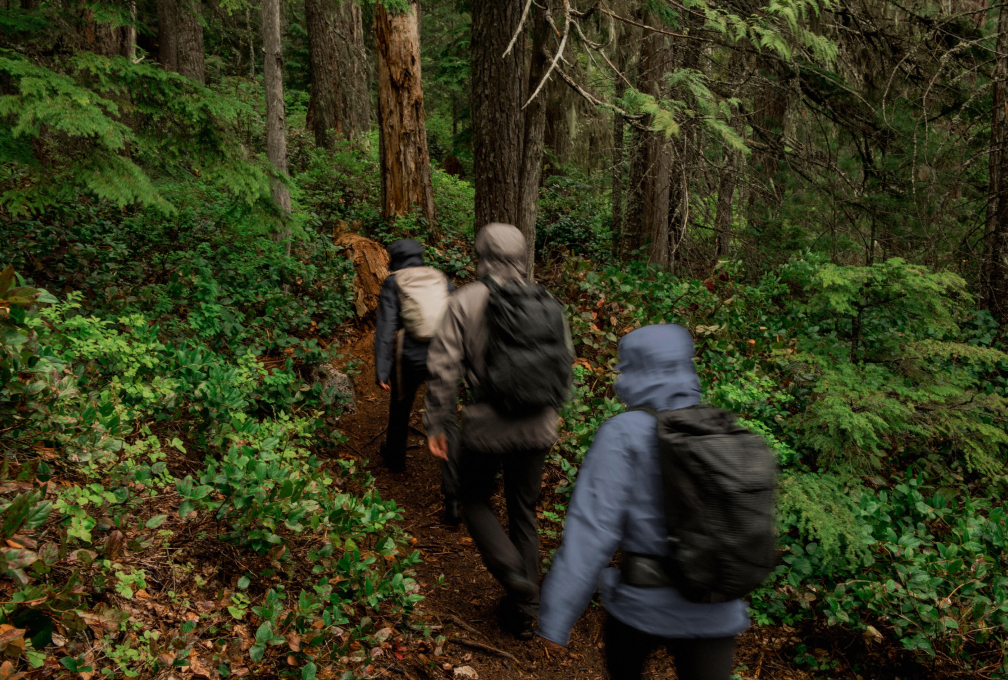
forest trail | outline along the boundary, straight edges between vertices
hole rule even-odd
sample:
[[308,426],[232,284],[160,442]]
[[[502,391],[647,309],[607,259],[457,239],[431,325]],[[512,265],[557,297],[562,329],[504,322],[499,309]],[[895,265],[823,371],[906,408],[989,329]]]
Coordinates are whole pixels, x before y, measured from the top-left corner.
[[[413,679],[453,676],[455,667],[470,666],[485,680],[531,678],[547,680],[585,680],[606,678],[601,647],[604,615],[600,607],[592,605],[576,625],[567,654],[549,656],[540,641],[521,642],[501,630],[494,614],[504,592],[484,566],[464,526],[452,528],[442,524],[443,507],[438,466],[428,452],[422,430],[423,388],[414,403],[405,475],[390,473],[381,463],[378,453],[387,421],[389,395],[374,384],[373,333],[368,333],[346,349],[361,365],[361,372],[354,378],[358,413],[342,417],[341,426],[349,441],[341,445],[342,453],[369,460],[368,469],[376,478],[376,485],[384,498],[393,498],[404,510],[403,528],[414,538],[423,558],[416,575],[425,599],[420,605],[420,618],[432,626],[443,626],[437,631],[446,637],[442,654],[435,657],[432,649],[422,654],[409,655],[388,669]],[[792,675],[790,664],[779,656],[777,650],[792,643],[781,630],[763,628],[750,630],[741,637],[735,667],[746,666],[741,678],[783,678]],[[662,651],[651,660],[652,678],[676,678],[671,662]],[[491,652],[464,646],[464,641],[475,642],[510,654],[517,662],[496,655]],[[543,562],[557,546],[543,539],[540,550]],[[548,474],[539,505],[546,508],[551,489]],[[498,493],[494,500],[499,517],[503,517],[503,495]],[[436,586],[440,575],[445,576],[441,587]]]

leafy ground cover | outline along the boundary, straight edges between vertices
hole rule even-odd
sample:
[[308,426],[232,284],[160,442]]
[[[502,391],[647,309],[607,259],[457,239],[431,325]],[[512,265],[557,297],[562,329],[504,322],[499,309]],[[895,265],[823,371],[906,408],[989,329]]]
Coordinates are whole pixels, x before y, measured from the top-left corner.
[[[574,400],[564,409],[565,437],[553,459],[564,475],[556,491],[568,495],[578,467],[600,422],[622,409],[612,390],[618,336],[647,323],[682,323],[695,332],[698,366],[707,402],[741,413],[745,424],[763,435],[778,455],[782,470],[779,503],[782,559],[771,580],[751,598],[757,623],[794,625],[813,619],[857,631],[871,640],[896,642],[922,664],[994,677],[1005,674],[1002,655],[1008,612],[1006,604],[1004,466],[1008,356],[993,339],[996,325],[988,315],[972,311],[964,283],[954,275],[929,270],[895,259],[869,267],[838,266],[807,252],[751,284],[729,265],[718,267],[707,281],[685,281],[640,269],[600,268],[575,258],[558,270],[557,284],[568,304],[580,359]],[[815,671],[830,671],[829,662],[801,653],[801,662]],[[548,517],[558,533],[564,507],[561,501]]]

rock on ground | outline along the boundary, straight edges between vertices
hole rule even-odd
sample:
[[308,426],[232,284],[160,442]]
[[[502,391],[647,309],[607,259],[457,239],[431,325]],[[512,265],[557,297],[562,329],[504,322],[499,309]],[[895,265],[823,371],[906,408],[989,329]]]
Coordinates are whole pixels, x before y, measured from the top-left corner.
[[350,400],[341,406],[345,415],[357,414],[355,391],[351,380],[348,375],[340,371],[330,364],[323,364],[314,367],[311,372],[311,378],[313,382],[321,382],[324,391],[331,387],[335,388],[336,393],[344,395]]

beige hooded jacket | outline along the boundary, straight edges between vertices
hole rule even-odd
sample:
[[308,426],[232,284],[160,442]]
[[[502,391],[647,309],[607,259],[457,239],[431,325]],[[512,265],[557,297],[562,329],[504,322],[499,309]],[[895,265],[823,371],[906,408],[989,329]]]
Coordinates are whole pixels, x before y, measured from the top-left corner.
[[[428,374],[424,423],[428,437],[443,433],[445,420],[454,411],[457,397],[458,381],[463,370],[469,388],[476,392],[485,373],[484,350],[486,339],[485,313],[490,290],[478,280],[459,289],[451,297],[440,327],[429,347],[427,364]],[[479,403],[467,406],[463,414],[462,443],[467,450],[497,454],[525,450],[547,449],[557,441],[557,411],[549,407],[532,416],[511,417],[497,413],[489,404]],[[482,228],[476,236],[475,248],[479,259],[476,276],[481,279],[488,275],[501,282],[524,279],[526,256],[525,238],[515,226],[493,223]],[[575,359],[568,329],[564,328],[572,363]]]

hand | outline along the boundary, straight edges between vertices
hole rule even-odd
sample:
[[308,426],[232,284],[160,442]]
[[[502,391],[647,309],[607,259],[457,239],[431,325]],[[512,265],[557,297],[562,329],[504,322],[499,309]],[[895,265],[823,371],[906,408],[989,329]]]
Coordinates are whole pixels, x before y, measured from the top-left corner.
[[380,387],[384,390],[386,391],[390,391],[390,389],[391,389],[389,384],[383,382],[379,382]]
[[428,442],[431,454],[436,458],[446,462],[448,461],[448,448],[446,435],[444,433],[428,437]]

